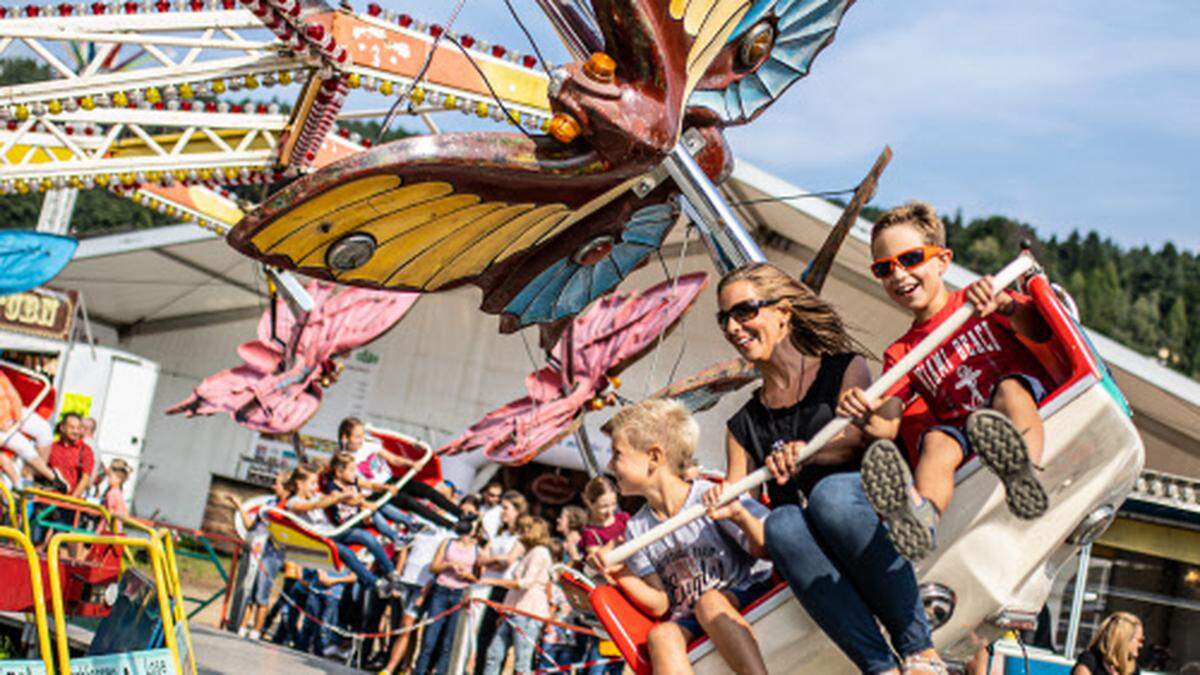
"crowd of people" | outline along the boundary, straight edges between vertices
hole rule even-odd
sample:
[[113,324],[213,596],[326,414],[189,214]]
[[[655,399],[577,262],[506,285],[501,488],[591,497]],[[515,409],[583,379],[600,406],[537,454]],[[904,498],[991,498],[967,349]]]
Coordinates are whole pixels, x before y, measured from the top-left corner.
[[[390,481],[392,470],[401,475],[412,463],[365,439],[363,422],[350,417],[341,424],[338,451],[322,466],[301,465],[277,478],[270,507],[288,512],[332,541],[345,568],[339,572],[301,568],[290,563],[269,536],[262,510],[248,508],[235,498],[229,498],[247,527],[249,544],[258,554],[245,610],[235,623],[243,637],[270,641],[320,655],[346,659],[358,636],[357,665],[382,672],[447,672],[461,611],[467,613],[470,667],[483,675],[497,675],[511,657],[513,673],[583,662],[596,664],[589,673],[620,672],[622,665],[600,655],[598,639],[576,630],[578,620],[558,581],[558,565],[580,567],[588,554],[611,544],[621,536],[629,516],[617,508],[617,489],[607,477],[594,478],[581,493],[585,506],[565,505],[553,513],[544,504],[533,504],[527,495],[493,480],[476,494],[456,495],[451,485]],[[359,546],[369,554],[360,559]]]
[[[62,413],[55,426],[36,412],[27,408],[8,376],[0,373],[0,479],[9,490],[32,487],[82,500],[100,506],[113,516],[128,516],[124,487],[132,475],[132,466],[119,456],[104,464],[94,449],[97,426],[96,419],[73,412]],[[99,529],[106,532],[110,523],[83,509],[42,506],[33,513],[35,523],[47,523],[35,527],[34,540],[42,545],[54,529]]]

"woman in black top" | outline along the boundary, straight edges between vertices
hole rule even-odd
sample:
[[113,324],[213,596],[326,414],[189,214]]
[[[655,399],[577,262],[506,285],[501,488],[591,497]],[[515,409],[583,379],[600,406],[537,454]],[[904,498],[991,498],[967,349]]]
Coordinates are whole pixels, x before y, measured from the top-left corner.
[[1088,650],[1081,653],[1071,671],[1071,675],[1136,675],[1141,672],[1138,666],[1137,661],[1143,641],[1143,629],[1141,621],[1135,615],[1125,612],[1115,612],[1103,620],[1095,633]]
[[858,472],[863,442],[860,430],[851,425],[801,466],[795,461],[805,442],[833,418],[839,394],[849,387],[867,387],[871,379],[864,357],[832,307],[772,264],[752,264],[727,274],[718,285],[720,326],[727,340],[762,373],[763,385],[727,424],[727,481],[737,481],[757,466],[767,464],[778,479],[767,487],[772,509],[766,524],[766,545],[777,568],[812,618],[864,673],[900,673],[891,648],[878,628],[876,618],[888,632],[905,673],[945,673],[944,667],[934,650],[912,566],[896,552],[864,494]]

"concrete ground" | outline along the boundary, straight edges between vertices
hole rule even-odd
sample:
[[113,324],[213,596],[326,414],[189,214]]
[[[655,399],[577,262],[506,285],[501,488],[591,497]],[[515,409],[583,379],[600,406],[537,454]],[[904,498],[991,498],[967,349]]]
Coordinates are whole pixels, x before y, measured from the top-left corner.
[[273,673],[285,673],[289,675],[305,675],[323,673],[338,675],[360,674],[363,672],[332,661],[263,642],[253,642],[240,638],[234,634],[192,622],[192,632],[198,675],[216,675],[252,673],[268,674]]

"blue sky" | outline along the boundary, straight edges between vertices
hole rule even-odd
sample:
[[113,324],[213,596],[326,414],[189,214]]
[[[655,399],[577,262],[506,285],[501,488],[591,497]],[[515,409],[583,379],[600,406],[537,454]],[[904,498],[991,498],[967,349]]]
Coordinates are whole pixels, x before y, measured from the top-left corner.
[[[812,191],[854,186],[885,143],[897,153],[883,179],[876,203],[888,205],[914,198],[929,200],[944,212],[961,208],[966,218],[1000,213],[1032,223],[1044,235],[1094,229],[1126,246],[1160,246],[1168,240],[1193,251],[1200,249],[1200,200],[1191,190],[1200,180],[1200,13],[1188,2],[1092,2],[860,0],[846,16],[835,43],[818,58],[811,73],[754,123],[728,133],[735,154]],[[522,49],[525,43],[499,0],[468,0],[456,29]],[[516,2],[542,45],[561,59],[564,54],[531,0]],[[430,20],[444,20],[454,3],[440,0],[427,3],[387,3]]]

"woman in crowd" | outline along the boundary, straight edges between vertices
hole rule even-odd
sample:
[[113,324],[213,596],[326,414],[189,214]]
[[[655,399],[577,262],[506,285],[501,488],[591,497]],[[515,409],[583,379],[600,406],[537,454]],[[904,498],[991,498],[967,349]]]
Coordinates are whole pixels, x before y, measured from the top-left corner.
[[[945,673],[945,668],[934,650],[912,567],[892,546],[881,522],[865,497],[858,472],[864,440],[860,431],[852,425],[799,467],[797,460],[805,442],[833,418],[839,394],[850,387],[868,387],[871,379],[860,345],[849,335],[838,313],[806,287],[771,264],[751,264],[725,275],[718,287],[718,324],[728,342],[762,374],[762,386],[727,423],[727,482],[738,481],[757,466],[768,465],[777,478],[767,488],[773,510],[766,523],[766,545],[777,569],[814,620],[863,673]],[[877,619],[890,635],[891,645],[878,628]],[[900,671],[893,655],[893,648],[903,658]]]
[[482,579],[481,583],[508,590],[502,604],[516,610],[501,621],[492,638],[486,654],[485,675],[499,675],[509,646],[514,645],[514,674],[530,673],[534,666],[535,646],[539,643],[544,622],[551,615],[548,588],[551,582],[552,557],[549,550],[550,536],[548,523],[540,517],[523,516],[518,520],[517,529],[521,547],[525,552],[508,577]]
[[1142,623],[1135,615],[1124,612],[1115,612],[1104,619],[1098,628],[1087,650],[1080,655],[1071,671],[1071,675],[1134,675],[1141,672],[1137,662],[1144,636]]
[[478,521],[463,521],[456,527],[457,537],[443,542],[439,547],[430,565],[430,572],[437,576],[427,601],[426,613],[431,618],[437,617],[425,630],[416,666],[414,673],[426,673],[435,672],[439,675],[447,674],[454,631],[457,621],[457,613],[446,613],[462,601],[466,588],[477,581],[474,570],[479,554],[479,530]]
[[[527,515],[529,510],[528,501],[520,491],[510,490],[502,493],[500,504],[500,527],[495,536],[491,537],[482,551],[479,562],[483,584],[472,590],[472,596],[483,598],[498,603],[504,598],[505,590],[490,584],[491,580],[505,578],[526,551],[520,541],[518,529],[519,519]],[[475,651],[478,657],[491,642],[501,618],[495,611],[483,604],[474,604],[471,611],[475,613],[474,624],[477,628],[472,634],[476,636]],[[482,673],[484,667],[483,658],[476,658],[474,673]]]

